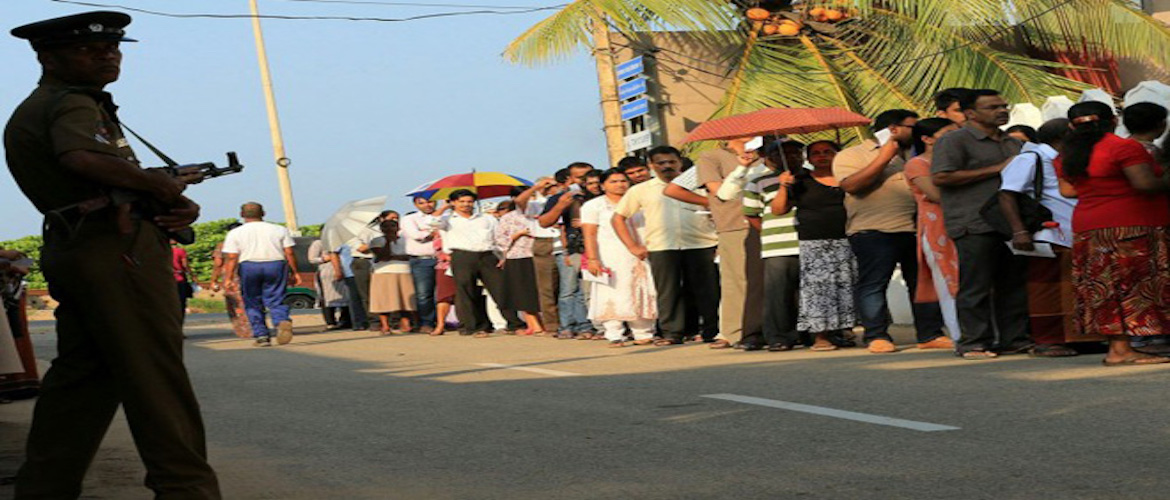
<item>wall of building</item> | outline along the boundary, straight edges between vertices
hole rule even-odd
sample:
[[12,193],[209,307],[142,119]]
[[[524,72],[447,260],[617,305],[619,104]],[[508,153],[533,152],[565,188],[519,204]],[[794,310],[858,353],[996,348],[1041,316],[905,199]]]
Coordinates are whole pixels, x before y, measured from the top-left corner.
[[[655,134],[655,143],[679,146],[688,133],[712,115],[718,108],[723,95],[730,82],[726,75],[729,70],[727,65],[718,63],[730,55],[716,49],[710,44],[705,44],[686,33],[667,32],[654,34],[631,40],[618,34],[613,34],[614,46],[619,49],[616,56],[618,62],[628,61],[637,55],[644,55],[646,62],[646,73],[650,81],[649,96],[652,100],[651,111],[658,124]],[[660,49],[656,52],[650,51],[655,47]]]

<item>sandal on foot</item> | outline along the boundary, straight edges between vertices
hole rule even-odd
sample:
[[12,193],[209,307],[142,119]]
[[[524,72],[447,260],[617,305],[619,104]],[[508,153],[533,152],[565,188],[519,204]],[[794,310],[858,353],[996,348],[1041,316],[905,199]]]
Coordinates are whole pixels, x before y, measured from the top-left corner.
[[649,338],[651,339],[643,339],[635,340],[632,342],[634,345],[641,346],[650,345],[655,343],[655,339]]
[[661,339],[653,341],[653,345],[658,347],[674,345],[679,345],[683,344],[683,340]]
[[781,352],[794,350],[794,345],[790,344],[776,343],[768,346],[767,349],[770,352]]
[[490,333],[485,331],[481,331],[474,334],[473,333],[473,338],[486,338],[490,337]]
[[1067,357],[1078,356],[1079,352],[1063,344],[1042,344],[1034,346],[1029,352],[1030,357]]
[[610,341],[608,345],[608,347],[613,348],[622,348],[626,346],[625,342],[621,340],[617,340],[615,341]]
[[724,349],[731,348],[732,344],[728,341],[724,339],[717,339],[708,346],[711,349]]
[[1102,362],[1104,366],[1130,366],[1156,364],[1170,363],[1170,358],[1153,355],[1139,355],[1129,357],[1116,361],[1110,361],[1107,359],[1103,359]]
[[816,351],[821,352],[838,350],[839,347],[826,339],[817,339],[814,343],[810,348],[811,351]]
[[956,356],[960,357],[967,360],[983,360],[996,358],[1000,355],[992,351],[982,350],[969,350],[971,351],[957,352]]

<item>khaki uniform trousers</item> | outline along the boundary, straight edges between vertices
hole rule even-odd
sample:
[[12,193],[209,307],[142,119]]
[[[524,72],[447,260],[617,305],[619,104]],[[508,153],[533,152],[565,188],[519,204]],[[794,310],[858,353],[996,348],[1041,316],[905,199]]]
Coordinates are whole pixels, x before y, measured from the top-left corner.
[[720,308],[720,337],[732,343],[741,342],[762,343],[763,279],[763,262],[761,256],[760,232],[750,228],[745,230],[727,231],[718,233],[718,247],[721,297]]
[[52,296],[60,304],[57,310],[58,356],[44,377],[41,395],[35,407],[25,462],[17,475],[16,499],[50,499],[77,498],[81,492],[82,480],[120,404],[123,408],[138,450],[146,468],[145,484],[160,499],[220,499],[217,477],[206,460],[204,429],[199,407],[183,362],[182,328],[176,288],[171,267],[171,253],[165,233],[149,223],[135,222],[134,235],[119,234],[110,209],[91,214],[72,238],[60,224],[47,226],[41,264]]

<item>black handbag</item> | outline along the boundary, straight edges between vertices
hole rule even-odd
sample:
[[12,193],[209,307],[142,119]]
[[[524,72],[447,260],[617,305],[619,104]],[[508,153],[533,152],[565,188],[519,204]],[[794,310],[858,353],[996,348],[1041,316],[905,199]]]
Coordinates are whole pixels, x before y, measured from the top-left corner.
[[[1040,203],[1043,193],[1043,164],[1041,156],[1037,151],[1028,152],[1036,155],[1036,163],[1032,196],[1017,196],[1016,200],[1019,214],[1025,227],[1031,234],[1044,229],[1044,224],[1053,220],[1053,215],[1051,211]],[[980,214],[989,225],[1006,240],[1011,240],[1015,232],[1002,211],[998,190],[983,206],[980,210]]]

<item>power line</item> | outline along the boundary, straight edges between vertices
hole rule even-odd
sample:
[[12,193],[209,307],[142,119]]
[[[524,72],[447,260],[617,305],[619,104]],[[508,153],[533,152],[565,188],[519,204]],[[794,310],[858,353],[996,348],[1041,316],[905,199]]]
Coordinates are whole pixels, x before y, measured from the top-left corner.
[[256,16],[249,14],[213,14],[209,13],[185,14],[157,11],[112,4],[105,4],[71,0],[49,0],[55,2],[90,7],[116,9],[156,16],[176,18],[244,19],[258,18],[265,19],[290,20],[358,21],[381,22],[406,22],[438,18],[477,15],[508,15],[523,14],[562,9],[566,4],[541,7],[534,7],[522,10],[483,10],[452,12],[444,12],[412,16],[400,18],[338,16],[303,16],[263,14]]
[[[1065,0],[1060,3],[1052,6],[1034,15],[1020,21],[1014,25],[998,28],[981,37],[976,37],[968,41],[940,51],[897,61],[874,65],[867,68],[833,71],[776,71],[754,70],[757,74],[785,75],[840,75],[867,72],[877,69],[892,67],[933,58],[978,44],[989,42],[1016,26],[1030,23],[1073,2],[1075,0]],[[672,49],[657,46],[647,47],[634,47],[629,45],[619,44],[614,44],[633,50],[643,50],[655,55],[659,52],[664,52],[676,55],[700,63],[725,68],[728,64],[701,59]],[[727,77],[677,60],[671,57],[666,57],[670,61],[693,70],[721,77]],[[632,39],[631,43],[638,43]]]
[[498,5],[456,4],[432,3],[359,0],[280,0],[287,2],[321,3],[336,4],[369,5],[383,6],[424,7],[460,8],[477,9],[509,9],[524,10],[532,8],[532,6]]

